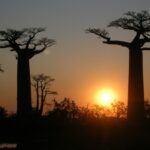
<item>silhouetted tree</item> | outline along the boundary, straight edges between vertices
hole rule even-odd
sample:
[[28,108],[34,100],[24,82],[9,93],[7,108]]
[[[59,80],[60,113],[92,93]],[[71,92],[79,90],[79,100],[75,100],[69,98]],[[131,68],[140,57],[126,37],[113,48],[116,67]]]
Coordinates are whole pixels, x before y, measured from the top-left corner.
[[83,120],[84,118],[84,120],[91,119],[95,118],[96,116],[95,117],[95,112],[92,108],[91,110],[88,104],[87,106],[80,107],[79,112],[79,118]]
[[52,112],[50,112],[48,113],[52,115],[56,117],[54,118],[60,118],[62,120],[66,120],[66,119],[70,120],[74,119],[79,118],[79,109],[77,105],[74,101],[69,99],[70,98],[64,98],[62,101],[58,102],[58,101],[54,99],[53,102],[53,108]]
[[36,37],[37,35],[46,30],[43,28],[24,28],[26,29],[19,30],[9,29],[0,31],[0,39],[1,45],[0,43],[0,48],[11,48],[11,51],[15,51],[17,53],[17,57],[16,58],[18,63],[17,66],[17,112],[18,116],[26,116],[30,115],[32,111],[31,100],[31,90],[30,73],[30,69],[29,60],[34,56],[41,53],[42,52],[48,47],[49,47],[55,44],[55,40],[46,38],[36,39]]
[[3,119],[7,117],[8,115],[7,111],[4,107],[0,106],[0,119]]
[[103,117],[104,115],[105,117],[105,111],[104,107],[101,106],[97,104],[94,105],[92,110],[95,118],[99,118],[98,119]]
[[45,105],[47,95],[50,94],[56,95],[57,93],[56,91],[52,91],[49,89],[51,85],[51,81],[52,82],[56,79],[54,79],[49,76],[42,74],[38,74],[40,75],[36,75],[32,76],[32,85],[35,89],[36,93],[36,113],[37,111],[39,115],[42,115],[44,107],[44,103]]
[[127,107],[126,107],[124,102],[118,101],[114,101],[112,104],[112,106],[113,112],[116,117],[117,118],[126,117],[127,111]]
[[100,38],[104,39],[103,43],[108,44],[117,45],[128,48],[129,52],[129,74],[128,95],[128,110],[127,114],[128,120],[133,122],[136,121],[140,122],[145,119],[144,104],[144,97],[143,76],[143,56],[142,52],[145,50],[150,50],[150,47],[145,47],[145,44],[150,42],[150,14],[146,11],[142,11],[138,13],[130,11],[126,13],[123,15],[125,16],[109,23],[108,27],[112,27],[121,28],[125,30],[133,31],[136,34],[131,42],[122,41],[118,40],[112,40],[108,33],[105,29],[97,29],[93,28],[93,29],[90,28],[86,30],[86,31],[94,34],[99,36]]

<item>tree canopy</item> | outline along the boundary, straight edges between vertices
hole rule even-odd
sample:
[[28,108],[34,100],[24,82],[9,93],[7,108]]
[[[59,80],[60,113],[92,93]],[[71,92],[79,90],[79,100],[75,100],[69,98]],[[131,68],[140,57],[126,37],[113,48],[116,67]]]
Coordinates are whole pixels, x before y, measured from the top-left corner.
[[51,46],[55,44],[57,42],[53,39],[49,39],[45,37],[41,38],[40,39],[36,38],[37,34],[42,32],[45,31],[45,28],[25,28],[21,30],[9,29],[0,31],[0,41],[1,43],[0,48],[7,48],[11,47],[11,51],[16,51],[18,53],[25,52],[23,51],[28,50],[27,53],[30,53],[30,56],[31,58],[35,55],[40,53],[46,49],[46,48]]
[[[150,50],[150,47],[144,47],[145,44],[150,42],[150,14],[146,11],[142,10],[144,11],[139,12],[139,13],[131,11],[128,11],[128,12],[124,14],[124,16],[109,23],[107,27],[111,27],[120,28],[125,30],[129,30],[133,31],[137,34],[138,34],[137,38],[139,38],[140,42],[139,41],[139,45],[142,51],[143,50]],[[117,40],[112,40],[112,39],[109,33],[106,29],[94,28],[90,28],[85,31],[88,33],[92,33],[103,39],[104,39],[103,43],[110,44],[120,45],[121,46],[130,48],[130,43],[128,42]]]
[[28,116],[32,114],[32,110],[31,93],[31,88],[30,69],[30,64],[29,60],[34,56],[41,53],[49,47],[55,44],[57,42],[53,39],[50,39],[45,37],[41,38],[40,36],[38,39],[38,35],[42,32],[45,31],[45,28],[25,28],[21,30],[10,29],[2,30],[0,30],[0,48],[10,48],[10,51],[15,51],[17,54],[17,58],[16,56],[17,62],[17,110],[18,116]]

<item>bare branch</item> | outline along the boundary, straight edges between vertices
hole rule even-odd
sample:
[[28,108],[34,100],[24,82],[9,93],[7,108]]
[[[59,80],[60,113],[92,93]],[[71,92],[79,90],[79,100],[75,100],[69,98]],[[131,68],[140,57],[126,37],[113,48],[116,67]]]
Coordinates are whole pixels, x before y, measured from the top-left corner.
[[25,41],[26,49],[28,49],[30,44],[33,44],[30,42],[34,41],[35,36],[39,33],[45,31],[45,28],[26,28],[24,29],[25,33],[25,35],[29,38],[27,39],[29,40]]
[[47,48],[51,46],[56,44],[56,41],[52,39],[44,38],[40,39],[42,40],[38,40],[40,41],[36,44],[35,45],[34,49],[36,49],[36,47],[42,46],[42,48],[34,51],[34,53],[33,51],[34,55],[38,54],[42,52]]
[[150,47],[144,47],[140,49],[144,51],[149,51],[150,49]]
[[31,28],[26,28],[22,29],[24,30],[26,34],[31,35],[36,34],[42,32],[46,31],[45,30],[45,28],[39,27],[40,28],[33,27]]
[[109,40],[111,41],[104,41],[103,43],[115,45],[119,45],[125,47],[129,47],[130,43],[123,41],[113,40]]
[[88,33],[92,33],[99,36],[100,37],[106,40],[107,41],[103,41],[103,43],[109,44],[120,45],[125,47],[129,47],[129,43],[128,42],[120,41],[114,41],[109,38],[111,37],[108,37],[108,32],[107,31],[103,29],[104,30],[98,29],[93,28],[95,29],[90,29],[90,28],[85,31]]
[[144,37],[144,41],[146,39],[149,39],[150,35],[147,33],[143,33],[142,36]]
[[41,38],[43,39],[39,40],[38,45],[43,45],[45,47],[49,47],[57,43],[56,42],[54,39],[49,39],[45,37],[46,38]]
[[2,37],[0,40],[0,42],[2,42],[0,46],[2,48],[6,48],[10,47],[16,51],[18,51],[19,47],[20,44],[16,42],[23,37],[23,33],[25,33],[23,31],[19,31],[12,29],[8,29],[5,31],[0,31],[0,37]]
[[109,34],[105,29],[101,29],[97,28],[99,29],[93,28],[94,29],[88,28],[90,29],[86,29],[86,33],[92,33],[99,36],[101,38],[105,39],[106,40],[110,40]]
[[109,27],[119,27],[123,29],[132,30],[136,32],[140,32],[142,34],[148,32],[150,32],[150,14],[146,11],[141,11],[140,13],[132,12],[134,11],[130,11],[124,14],[124,17],[123,17],[111,22],[110,23],[108,26]]
[[132,30],[137,32],[139,27],[134,21],[134,19],[130,19],[123,17],[125,18],[120,18],[114,21],[110,22],[111,23],[107,26],[110,27],[119,27],[125,29]]
[[26,49],[28,49],[30,44],[34,38],[35,36],[35,34],[31,36],[30,35],[28,41],[25,43],[23,44],[26,45]]
[[8,29],[7,29],[5,33],[6,39],[8,41],[13,41],[13,42],[24,37],[24,31],[22,30],[18,31],[20,30]]

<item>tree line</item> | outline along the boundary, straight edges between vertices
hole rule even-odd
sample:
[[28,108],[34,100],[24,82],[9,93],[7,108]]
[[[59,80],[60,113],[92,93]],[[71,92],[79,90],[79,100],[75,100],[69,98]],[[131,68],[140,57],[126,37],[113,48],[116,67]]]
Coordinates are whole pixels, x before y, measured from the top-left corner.
[[[76,120],[99,119],[112,118],[121,119],[121,118],[126,120],[127,114],[127,109],[128,109],[124,102],[120,101],[116,101],[112,102],[110,107],[109,108],[101,106],[97,104],[93,104],[92,106],[81,106],[77,105],[75,101],[70,99],[71,98],[65,98],[62,100],[58,100],[54,99],[47,103],[44,103],[44,105],[48,105],[50,106],[48,110],[44,113],[43,113],[43,116],[45,116],[55,119],[63,121],[66,120]],[[2,120],[6,118],[12,118],[10,117],[15,116],[18,114],[9,114],[7,110],[4,107],[0,106],[0,120]],[[149,119],[150,119],[150,103],[147,99],[144,104],[144,108],[146,113],[146,118]],[[38,114],[40,113],[40,109],[37,110],[37,104],[34,111],[34,108],[33,111],[33,115],[40,117],[42,114]]]

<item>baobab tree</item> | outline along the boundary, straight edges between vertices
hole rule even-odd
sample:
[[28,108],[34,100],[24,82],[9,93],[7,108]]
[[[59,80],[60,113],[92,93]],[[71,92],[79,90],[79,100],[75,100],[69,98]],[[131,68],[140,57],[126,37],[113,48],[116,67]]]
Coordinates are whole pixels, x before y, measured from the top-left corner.
[[32,111],[31,96],[31,88],[30,73],[30,69],[29,60],[34,56],[41,53],[42,52],[47,48],[55,44],[55,40],[46,38],[36,39],[37,35],[42,32],[45,31],[45,28],[25,28],[21,30],[19,30],[9,29],[0,31],[0,48],[11,48],[10,51],[18,53],[17,54],[16,58],[17,60],[17,112],[18,116],[22,116],[21,117],[30,115]]
[[46,103],[46,99],[49,94],[53,95],[57,95],[57,92],[55,91],[51,91],[50,88],[52,82],[56,80],[55,79],[50,77],[50,76],[42,74],[38,74],[40,75],[36,75],[32,76],[32,86],[34,87],[36,94],[36,110],[37,114],[39,114],[41,116],[43,112],[45,103]]
[[143,51],[146,50],[150,50],[150,47],[146,47],[146,43],[150,43],[150,14],[146,11],[142,11],[138,13],[136,12],[130,11],[126,13],[125,13],[123,17],[120,18],[109,23],[108,27],[112,27],[121,28],[125,30],[134,31],[135,35],[131,41],[132,42],[128,42],[119,40],[112,40],[112,39],[109,34],[105,29],[90,28],[86,30],[88,33],[92,33],[103,39],[103,43],[107,44],[118,45],[127,48],[129,51],[129,68],[128,99],[128,108],[127,117],[130,122],[139,122],[143,121],[145,117],[144,106],[144,95],[143,74]]

